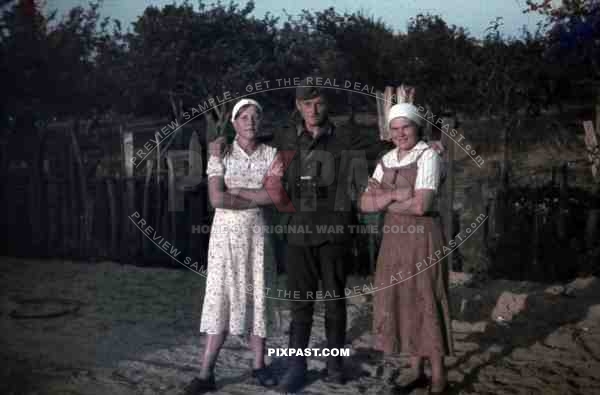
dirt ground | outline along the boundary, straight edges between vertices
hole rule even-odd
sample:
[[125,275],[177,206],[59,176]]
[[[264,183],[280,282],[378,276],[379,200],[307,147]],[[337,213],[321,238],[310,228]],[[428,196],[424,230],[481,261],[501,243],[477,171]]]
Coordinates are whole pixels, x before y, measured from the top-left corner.
[[[204,339],[198,332],[204,279],[189,271],[139,267],[108,262],[90,263],[26,260],[6,257],[0,259],[0,286],[2,290],[0,324],[0,394],[116,395],[125,394],[178,394],[197,372]],[[568,284],[547,285],[523,282],[495,281],[476,285],[460,274],[453,274],[451,293],[456,356],[447,359],[452,394],[600,394],[600,282],[595,278],[580,278]],[[346,359],[346,368],[352,379],[343,387],[321,381],[320,370],[326,367],[322,359],[309,359],[309,385],[303,390],[304,394],[396,394],[389,380],[402,373],[408,362],[404,356],[384,360],[371,349],[370,329],[372,305],[369,297],[349,299],[348,339],[351,356]],[[265,394],[264,389],[253,384],[249,378],[251,354],[244,339],[229,337],[217,363],[217,394]],[[269,341],[269,347],[286,347],[289,312],[282,303],[278,308],[279,325]],[[324,347],[323,301],[317,307],[311,346]],[[53,318],[23,318],[28,314],[57,311],[66,308],[74,312]],[[283,372],[285,363],[283,358],[271,358],[270,362],[277,372]],[[351,279],[350,283],[359,284],[361,279]],[[44,304],[35,304],[40,300],[49,301]]]

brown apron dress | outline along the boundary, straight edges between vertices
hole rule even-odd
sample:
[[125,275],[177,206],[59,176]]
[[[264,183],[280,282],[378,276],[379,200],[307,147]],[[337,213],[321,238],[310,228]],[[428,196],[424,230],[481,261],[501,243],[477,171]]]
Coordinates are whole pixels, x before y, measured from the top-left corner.
[[[448,267],[447,259],[436,259],[434,253],[442,250],[445,240],[442,230],[439,215],[421,217],[399,213],[386,212],[384,226],[388,225],[388,231],[384,233],[378,256],[375,278],[375,285],[383,289],[374,294],[374,320],[373,325],[375,348],[387,354],[394,353],[405,353],[417,356],[436,357],[453,354],[448,298]],[[417,161],[403,167],[387,168],[380,162],[384,172],[382,188],[390,188],[397,185],[414,187],[417,173]],[[421,269],[416,267],[421,261]],[[434,260],[427,259],[432,255]]]

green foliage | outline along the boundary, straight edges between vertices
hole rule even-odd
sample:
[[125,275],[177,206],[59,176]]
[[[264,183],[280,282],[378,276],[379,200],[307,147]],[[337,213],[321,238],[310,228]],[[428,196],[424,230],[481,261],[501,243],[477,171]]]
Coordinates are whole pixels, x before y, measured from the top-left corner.
[[[276,19],[269,17],[259,20],[249,16],[255,5],[251,2],[241,9],[234,2],[226,6],[220,3],[209,7],[200,2],[197,11],[187,1],[179,5],[167,5],[162,8],[148,7],[144,13],[134,24],[134,31],[127,35],[130,70],[133,76],[132,85],[142,101],[147,98],[161,98],[163,111],[170,108],[170,101],[174,98],[183,102],[183,106],[195,106],[210,97],[221,95],[225,92],[243,92],[246,81],[260,79],[273,56]],[[136,110],[146,112],[138,101]]]
[[87,9],[74,7],[62,21],[53,24],[55,15],[45,16],[36,8],[25,7],[26,2],[19,2],[3,12],[0,21],[2,32],[0,40],[2,85],[5,89],[2,104],[3,114],[18,125],[33,124],[55,118],[77,114],[83,117],[91,117],[108,111],[121,96],[113,88],[117,86],[119,79],[115,70],[124,59],[124,48],[115,38],[119,30],[119,24],[115,22],[115,29],[111,34],[107,30],[109,19],[101,21],[98,11],[100,2],[92,3]]
[[427,101],[434,109],[450,112],[475,110],[469,107],[473,100],[473,83],[477,75],[473,55],[477,50],[476,41],[468,36],[464,29],[447,25],[440,16],[419,14],[410,21],[406,35],[398,38],[398,51],[396,69],[404,72],[397,78],[402,81],[408,81],[426,93]]
[[[252,17],[253,1],[241,6],[233,2],[212,4],[184,2],[161,7],[149,6],[133,24],[130,31],[124,34],[119,22],[99,18],[99,1],[85,8],[75,7],[62,20],[53,24],[54,14],[46,16],[25,6],[26,1],[4,3],[1,19],[0,45],[3,94],[2,113],[11,118],[47,119],[75,116],[92,117],[112,113],[133,113],[160,116],[181,117],[181,111],[227,92],[244,95],[246,85],[258,81],[300,77],[318,72],[323,76],[356,82],[379,89],[404,82],[418,87],[429,105],[436,111],[459,112],[472,116],[532,113],[561,100],[573,78],[560,64],[545,57],[553,43],[545,34],[524,32],[520,38],[506,39],[500,35],[501,18],[494,22],[483,39],[475,39],[463,28],[448,24],[438,15],[418,15],[411,19],[406,33],[398,33],[376,18],[362,13],[340,13],[333,8],[314,12],[306,11],[282,21],[268,14],[261,18]],[[259,97],[269,108],[290,111],[292,102],[290,91],[280,90]],[[373,110],[374,101],[339,91],[335,101],[352,106],[369,104]],[[577,6],[571,15],[584,18],[588,9]],[[564,23],[566,13],[553,13],[554,23]]]
[[546,61],[558,64],[564,68],[568,68],[572,75],[577,75],[579,80],[598,80],[600,76],[600,2],[593,0],[564,0],[560,2],[545,0],[539,1],[527,0],[527,9],[523,12],[534,12],[546,16],[544,42],[544,57]]

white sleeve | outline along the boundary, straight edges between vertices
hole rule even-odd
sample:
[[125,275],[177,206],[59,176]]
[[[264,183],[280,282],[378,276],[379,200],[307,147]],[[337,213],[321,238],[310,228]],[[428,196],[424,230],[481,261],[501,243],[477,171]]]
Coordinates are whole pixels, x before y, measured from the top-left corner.
[[415,183],[415,190],[420,189],[428,189],[437,190],[439,188],[441,175],[441,157],[433,150],[428,148],[421,156],[418,161],[418,168]]
[[[381,182],[383,178],[383,173],[384,175],[383,169],[380,162],[379,164],[378,162],[377,166],[372,175],[371,178],[376,180],[379,182]],[[368,185],[364,190],[365,192],[369,190]]]
[[212,155],[210,155],[209,158],[207,165],[206,173],[208,178],[215,176],[224,176],[225,171],[225,167],[223,163],[224,160]]
[[382,168],[381,163],[378,163],[376,168],[373,173],[371,177],[379,182],[381,182],[383,178],[384,173]]

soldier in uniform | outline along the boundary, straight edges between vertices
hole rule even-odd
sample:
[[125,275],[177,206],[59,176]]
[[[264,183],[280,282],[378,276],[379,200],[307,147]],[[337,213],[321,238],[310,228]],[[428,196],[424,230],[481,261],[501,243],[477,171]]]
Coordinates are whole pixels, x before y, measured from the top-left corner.
[[[287,226],[287,290],[292,296],[289,348],[304,349],[309,345],[315,303],[320,279],[322,283],[321,295],[326,308],[325,321],[328,348],[343,348],[346,340],[346,303],[344,293],[352,235],[348,226],[356,224],[356,212],[352,189],[361,190],[361,182],[366,186],[368,175],[365,161],[352,161],[352,149],[356,140],[356,134],[335,126],[328,117],[328,102],[324,90],[311,84],[309,79],[305,79],[296,89],[296,108],[302,119],[292,129],[275,136],[273,143],[279,150],[291,157],[284,177],[288,194],[293,204],[294,212],[282,215],[281,223]],[[305,356],[292,356],[280,385],[281,392],[293,393],[304,385],[307,367]],[[327,381],[341,383],[345,381],[341,356],[327,358]],[[352,165],[358,165],[359,169],[352,169]],[[359,180],[354,174],[362,174]]]

